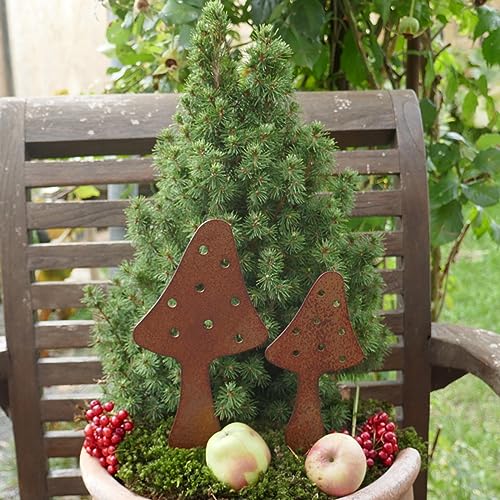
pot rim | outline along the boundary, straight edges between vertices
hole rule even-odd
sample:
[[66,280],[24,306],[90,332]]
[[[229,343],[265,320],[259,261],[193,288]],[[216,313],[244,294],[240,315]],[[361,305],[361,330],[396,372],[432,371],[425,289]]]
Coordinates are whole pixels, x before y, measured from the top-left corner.
[[[339,498],[338,500],[373,500],[377,499],[390,500],[397,500],[410,490],[420,470],[421,460],[419,452],[412,448],[406,448],[399,452],[393,465],[378,479],[364,488],[350,495]],[[147,498],[134,494],[117,481],[102,467],[97,459],[90,456],[83,447],[80,454],[80,467],[83,481],[91,496],[98,500],[148,500]]]

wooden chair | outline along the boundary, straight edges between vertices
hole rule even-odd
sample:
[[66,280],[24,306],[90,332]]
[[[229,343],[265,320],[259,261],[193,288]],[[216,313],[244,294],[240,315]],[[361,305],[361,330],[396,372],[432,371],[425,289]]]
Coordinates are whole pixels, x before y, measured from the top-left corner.
[[[125,241],[50,243],[32,243],[32,231],[50,228],[100,228],[124,226],[127,200],[66,201],[47,203],[31,201],[32,189],[50,186],[103,185],[110,183],[151,183],[156,176],[148,156],[161,129],[169,125],[178,100],[176,95],[110,95],[102,96],[13,99],[0,99],[0,186],[1,244],[7,347],[0,345],[0,401],[12,418],[15,437],[20,491],[23,500],[86,493],[75,461],[83,441],[81,431],[68,430],[78,404],[96,394],[95,381],[101,377],[101,363],[86,349],[91,320],[36,320],[37,309],[81,308],[82,282],[34,282],[34,271],[40,269],[113,267],[132,256],[131,245]],[[342,148],[338,155],[338,171],[350,167],[368,179],[389,175],[390,189],[367,190],[358,195],[353,217],[383,217],[392,228],[384,233],[385,254],[395,266],[381,270],[386,285],[385,293],[393,296],[394,309],[383,311],[383,319],[398,338],[381,371],[398,374],[362,384],[362,396],[391,401],[400,408],[404,425],[413,425],[423,437],[427,437],[429,417],[429,396],[431,389],[441,387],[469,371],[481,377],[496,390],[500,390],[498,361],[492,356],[498,338],[488,333],[435,324],[431,334],[430,306],[428,201],[423,139],[418,102],[410,91],[300,93],[298,97],[305,120],[322,120]],[[425,473],[417,485],[417,498],[425,498]],[[71,458],[61,470],[59,457]],[[109,155],[134,155],[121,161]],[[101,156],[96,161],[86,156]]]

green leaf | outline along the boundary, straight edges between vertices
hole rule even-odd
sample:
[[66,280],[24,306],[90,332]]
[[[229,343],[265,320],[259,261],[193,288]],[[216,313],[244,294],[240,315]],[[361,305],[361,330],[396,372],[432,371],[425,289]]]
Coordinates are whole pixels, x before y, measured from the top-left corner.
[[267,22],[276,7],[277,7],[281,0],[252,0],[250,5],[251,5],[250,17],[255,24],[258,25]]
[[478,103],[478,99],[476,93],[471,90],[466,95],[463,102],[462,107],[462,112],[463,118],[465,122],[472,123],[474,116]]
[[100,195],[100,191],[94,186],[90,185],[85,185],[83,186],[78,186],[78,187],[74,189],[73,193],[77,199],[83,200],[86,199],[97,197]]
[[115,45],[121,45],[127,42],[129,38],[130,34],[129,30],[122,27],[120,20],[116,20],[111,22],[108,27],[106,31],[106,37],[109,42]]
[[457,164],[460,158],[460,153],[458,144],[454,143],[449,145],[444,143],[437,143],[431,145],[428,149],[428,155],[432,161],[432,162],[441,175],[451,169],[455,165]]
[[367,78],[367,73],[361,56],[358,50],[351,29],[345,35],[343,41],[343,49],[341,53],[341,60],[340,62],[341,68],[349,81],[353,87],[360,87]]
[[297,32],[306,36],[312,39],[316,39],[321,32],[325,21],[325,13],[323,5],[317,0],[296,0],[291,7],[290,21],[291,25]]
[[486,75],[482,74],[477,80],[477,85],[479,90],[485,98],[488,94],[488,84],[487,80]]
[[461,206],[459,202],[454,200],[448,204],[435,209],[431,209],[431,233],[432,243],[437,246],[445,244],[454,240],[460,233],[464,223]]
[[[500,171],[500,149],[493,147],[481,151],[477,154],[472,163],[473,168],[481,172],[488,172],[493,174]],[[488,134],[493,136],[497,136],[496,140],[499,141],[499,134]]]
[[391,0],[375,0],[374,3],[375,7],[375,11],[379,13],[381,16],[384,24],[386,24],[390,14],[391,2]]
[[314,65],[321,54],[322,44],[318,41],[313,41],[299,34],[292,28],[292,29],[282,26],[279,31],[280,34],[285,42],[289,45],[293,52],[293,56],[292,59],[295,65],[301,67],[306,67],[313,70]]
[[431,179],[429,186],[429,192],[431,208],[437,208],[447,204],[458,198],[459,188],[459,181],[455,173],[449,170],[446,175],[439,179]]
[[485,133],[480,136],[476,142],[477,149],[481,150],[485,150],[489,148],[494,148],[500,146],[500,133]]
[[462,191],[468,200],[480,206],[488,206],[495,205],[500,199],[500,186],[491,179],[489,179],[469,185],[463,184],[462,187]]
[[489,121],[488,126],[488,127],[492,128],[494,127],[498,117],[498,113],[497,113],[494,99],[490,96],[486,96],[486,113]]
[[197,20],[201,11],[200,7],[198,7],[182,0],[167,0],[167,1],[160,14],[167,24],[186,24]]
[[313,74],[316,80],[320,80],[324,77],[327,70],[330,58],[330,49],[328,45],[324,44],[323,43],[321,52],[319,57],[315,63],[313,69]]
[[494,220],[490,221],[489,233],[492,239],[498,244],[500,244],[500,224],[497,224]]
[[422,117],[423,125],[425,130],[429,130],[433,126],[434,122],[438,115],[438,111],[434,103],[428,98],[420,99],[420,109]]
[[500,29],[498,29],[493,32],[483,41],[482,46],[482,50],[483,56],[488,65],[492,66],[496,64],[500,64]]
[[500,15],[497,9],[486,6],[482,6],[477,9],[478,19],[474,32],[474,39],[476,39],[486,32],[491,32],[499,28],[500,28]]

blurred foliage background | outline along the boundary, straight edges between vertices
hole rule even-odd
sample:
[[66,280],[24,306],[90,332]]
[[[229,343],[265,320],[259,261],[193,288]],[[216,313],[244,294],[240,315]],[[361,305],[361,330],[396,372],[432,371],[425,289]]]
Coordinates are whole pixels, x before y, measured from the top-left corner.
[[[368,0],[224,0],[234,27],[232,39],[235,50],[245,50],[251,31],[261,23],[272,23],[292,49],[296,89],[302,90],[392,89],[413,88],[419,97],[426,141],[431,214],[431,258],[433,319],[437,320],[443,308],[451,268],[468,232],[472,232],[476,238],[488,237],[500,244],[500,224],[490,209],[500,201],[500,141],[498,112],[500,47],[500,9],[484,0]],[[108,71],[112,78],[111,92],[164,92],[181,91],[189,69],[186,64],[186,55],[190,48],[190,36],[205,0],[108,0],[105,4],[113,15],[107,31],[107,46],[103,49],[113,62]]]

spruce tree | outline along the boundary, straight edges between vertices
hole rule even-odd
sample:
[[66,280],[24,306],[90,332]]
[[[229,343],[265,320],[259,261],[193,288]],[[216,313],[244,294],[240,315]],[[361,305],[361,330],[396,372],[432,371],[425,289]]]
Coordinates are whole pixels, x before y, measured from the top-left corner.
[[[387,350],[388,333],[376,317],[381,304],[382,281],[373,264],[381,255],[380,240],[350,231],[348,224],[357,184],[356,175],[350,171],[333,175],[335,145],[320,123],[302,123],[293,93],[293,75],[289,60],[292,52],[269,25],[254,30],[252,44],[244,55],[231,48],[228,35],[229,21],[220,1],[208,2],[195,30],[189,62],[192,70],[172,126],[160,135],[154,151],[155,164],[160,174],[156,193],[149,198],[139,197],[133,200],[127,214],[128,237],[135,248],[135,259],[122,265],[106,294],[95,287],[86,290],[86,302],[97,313],[92,341],[103,362],[106,392],[131,412],[135,420],[156,423],[175,412],[179,395],[179,367],[172,358],[160,356],[139,347],[132,339],[133,327],[155,302],[171,278],[183,252],[196,228],[209,218],[221,218],[232,224],[244,276],[252,301],[268,329],[271,342],[293,318],[314,281],[323,271],[337,270],[345,279],[351,320],[366,358],[360,366],[347,371],[342,377],[378,366]],[[261,350],[215,360],[210,368],[216,413],[222,421],[267,420],[279,426],[286,423],[291,413],[296,389],[295,375],[268,365]],[[347,414],[332,376],[323,376],[320,383],[325,426],[339,428]]]

